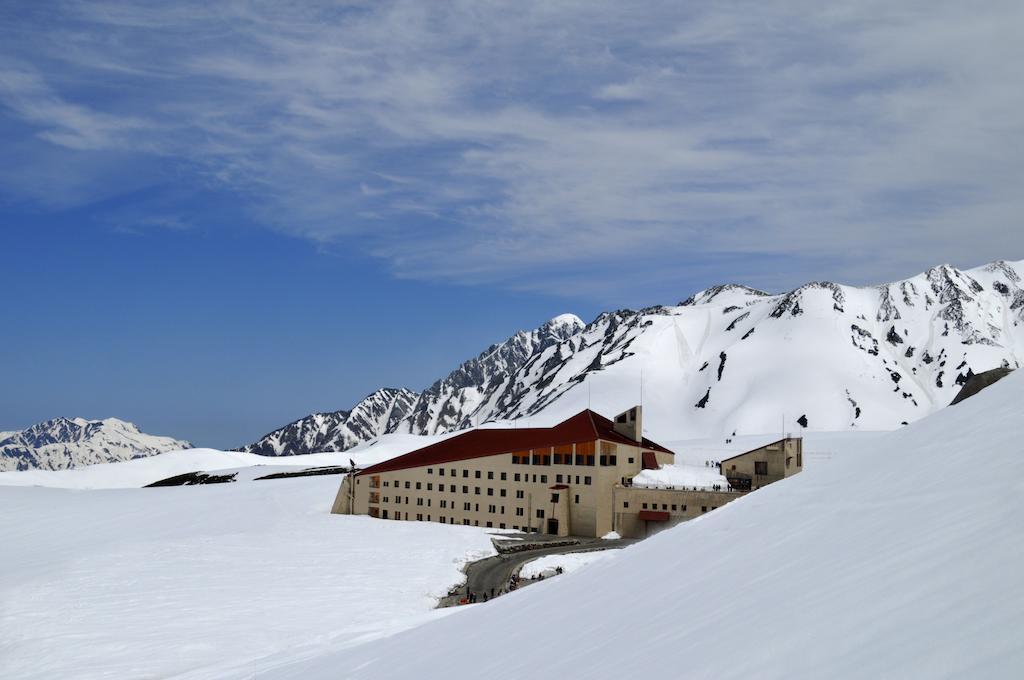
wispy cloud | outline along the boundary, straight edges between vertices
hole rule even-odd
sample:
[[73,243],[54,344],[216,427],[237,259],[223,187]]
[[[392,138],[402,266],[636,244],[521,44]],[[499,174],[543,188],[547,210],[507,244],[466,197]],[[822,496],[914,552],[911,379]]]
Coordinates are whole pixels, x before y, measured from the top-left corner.
[[862,2],[827,8],[816,2],[645,3],[559,2],[529,3],[450,2],[255,3],[236,1],[212,4],[65,3],[56,12],[12,18],[0,32],[0,100],[9,114],[33,129],[39,144],[103,156],[108,168],[111,153],[151,156],[155,175],[171,160],[187,170],[196,182],[244,195],[257,218],[270,227],[323,243],[348,242],[388,261],[395,275],[607,294],[608,277],[625,263],[644,268],[650,281],[667,281],[679,267],[726,258],[747,268],[734,278],[781,280],[767,265],[786,256],[792,283],[826,268],[864,282],[955,257],[967,263],[1021,255],[1024,165],[1015,150],[1024,145],[1024,96],[1016,72],[1024,58],[1024,7],[1020,3]]

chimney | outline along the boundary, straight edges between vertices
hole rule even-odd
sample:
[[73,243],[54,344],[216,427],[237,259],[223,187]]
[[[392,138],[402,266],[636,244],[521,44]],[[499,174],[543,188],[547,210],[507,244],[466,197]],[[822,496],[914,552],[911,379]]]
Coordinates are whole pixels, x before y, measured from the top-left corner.
[[638,405],[616,416],[614,420],[614,427],[615,431],[639,443],[642,441],[642,407]]

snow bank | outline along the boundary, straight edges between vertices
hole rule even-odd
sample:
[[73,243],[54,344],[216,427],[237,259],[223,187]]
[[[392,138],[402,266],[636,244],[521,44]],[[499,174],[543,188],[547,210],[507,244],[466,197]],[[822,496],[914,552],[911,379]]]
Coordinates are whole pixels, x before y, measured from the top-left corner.
[[[1024,667],[1024,582],[1017,576],[1024,572],[1024,460],[1019,443],[1024,416],[1024,371],[1019,371],[972,398],[902,430],[873,439],[871,446],[841,449],[796,476],[761,489],[700,518],[665,531],[567,579],[552,579],[398,636],[288,666],[268,667],[263,678],[488,678],[645,677],[740,678],[1012,678]],[[977,484],[967,472],[981,465],[998,472]]]
[[587,565],[615,557],[619,550],[604,550],[600,551],[573,553],[557,555],[548,555],[526,563],[520,570],[520,577],[528,579],[542,575],[546,578],[555,575],[558,567],[562,568],[564,573],[570,573],[578,570]]
[[728,487],[728,480],[718,472],[718,468],[683,464],[685,465],[667,465],[655,470],[643,470],[633,478],[633,485],[638,487],[659,488],[671,487],[678,488],[686,487],[691,488],[695,487],[708,488],[718,484],[724,488]]
[[5,558],[0,563],[0,678],[212,678],[231,672],[251,676],[254,659],[285,650],[294,658],[307,648],[346,644],[390,633],[446,613],[433,610],[437,598],[464,579],[461,569],[466,560],[495,554],[488,534],[482,529],[433,523],[391,522],[327,513],[338,485],[338,477],[311,477],[267,482],[184,487],[87,491],[37,488],[0,488],[0,544]]

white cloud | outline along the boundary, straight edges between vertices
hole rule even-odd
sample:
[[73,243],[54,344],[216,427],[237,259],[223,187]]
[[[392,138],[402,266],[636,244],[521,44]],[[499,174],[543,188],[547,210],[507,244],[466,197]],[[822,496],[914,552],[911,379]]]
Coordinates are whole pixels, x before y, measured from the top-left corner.
[[348,239],[389,262],[398,276],[570,289],[606,296],[606,267],[627,258],[644,265],[648,282],[669,281],[681,264],[730,256],[738,280],[758,276],[787,283],[772,267],[788,257],[788,284],[832,270],[854,281],[874,281],[951,258],[969,264],[1001,256],[1021,257],[1024,165],[1014,150],[1024,143],[1024,95],[1015,76],[1023,57],[1024,6],[1019,3],[859,2],[829,8],[810,2],[647,3],[644,7],[619,3],[309,3],[286,6],[239,2],[141,6],[116,3],[68,5],[55,21],[4,28],[7,62],[23,65],[0,78],[3,104],[48,142],[82,151],[147,153],[186,164],[200,179],[249,196],[256,216],[270,226],[323,243]]

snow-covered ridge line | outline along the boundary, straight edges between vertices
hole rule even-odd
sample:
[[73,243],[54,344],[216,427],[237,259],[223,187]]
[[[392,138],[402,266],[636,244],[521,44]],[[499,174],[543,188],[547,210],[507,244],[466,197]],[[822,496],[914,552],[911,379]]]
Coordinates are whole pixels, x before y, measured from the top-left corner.
[[128,460],[150,456],[172,450],[191,448],[191,444],[186,441],[143,433],[132,423],[115,418],[92,420],[77,418],[70,419],[61,417],[42,422],[20,431],[0,433],[0,470],[59,470],[94,464]]
[[319,447],[341,450],[385,433],[441,434],[497,420],[548,426],[587,407],[613,415],[645,399],[645,434],[655,439],[679,439],[780,430],[893,429],[945,407],[971,373],[1002,366],[1018,368],[1024,355],[1024,262],[999,261],[963,272],[945,263],[906,280],[875,286],[853,287],[825,281],[808,283],[784,294],[772,294],[734,283],[703,289],[678,305],[602,313],[587,325],[574,315],[560,315],[530,332],[520,332],[492,346],[419,394],[405,391],[397,408],[392,408],[375,393],[355,407],[391,414],[356,432],[318,413],[279,430],[243,449],[280,455],[317,451]]

